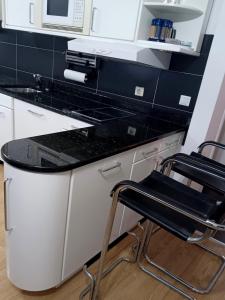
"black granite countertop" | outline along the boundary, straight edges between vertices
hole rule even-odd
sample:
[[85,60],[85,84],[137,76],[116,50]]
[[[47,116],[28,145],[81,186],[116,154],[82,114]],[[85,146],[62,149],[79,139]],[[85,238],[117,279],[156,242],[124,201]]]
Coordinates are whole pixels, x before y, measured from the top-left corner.
[[99,112],[99,109],[112,108],[112,106],[105,104],[104,97],[91,93],[84,93],[80,91],[69,95],[58,90],[50,93],[32,94],[26,94],[10,92],[6,90],[4,84],[0,82],[0,93],[4,93],[13,97],[67,116],[84,121],[95,126],[87,128],[17,140],[12,141],[3,146],[1,151],[3,160],[16,167],[25,170],[37,172],[59,172],[71,170],[88,164],[123,152],[187,129],[188,122],[188,118],[182,115],[178,112],[173,112],[162,109],[151,109],[148,114],[138,113],[135,106],[132,111],[129,108],[129,114],[125,117],[100,123],[91,121],[71,111],[86,111]]

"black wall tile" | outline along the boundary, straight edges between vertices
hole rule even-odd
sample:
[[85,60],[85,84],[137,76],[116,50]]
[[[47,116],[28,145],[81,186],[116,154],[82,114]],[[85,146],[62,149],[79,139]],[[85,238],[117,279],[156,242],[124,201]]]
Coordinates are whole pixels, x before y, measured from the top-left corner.
[[[2,29],[0,32],[0,77],[3,74],[10,77],[14,80],[17,78],[19,83],[33,84],[33,73],[39,73],[47,83],[50,79],[56,84],[63,85],[66,90],[77,89],[93,89],[99,94],[104,95],[103,100],[106,104],[115,105],[130,109],[137,106],[140,112],[150,113],[153,103],[155,99],[155,105],[165,106],[173,110],[174,108],[185,110],[189,114],[193,111],[202,80],[202,76],[190,75],[191,74],[203,75],[212,43],[213,39],[213,35],[205,35],[201,51],[200,57],[193,57],[185,55],[173,54],[169,71],[161,71],[153,67],[131,62],[107,58],[102,58],[97,89],[97,78],[93,78],[85,84],[78,83],[64,79],[64,71],[67,66],[65,60],[65,52],[69,38],[60,37],[20,31]],[[179,106],[179,99],[182,94],[187,95],[192,97],[191,107]],[[136,86],[140,86],[145,88],[144,97],[138,97],[134,95]],[[158,85],[156,94],[157,81]]]
[[214,35],[206,34],[205,33],[202,46],[201,50],[201,54],[204,54],[209,55],[209,51],[210,52],[214,37]]
[[[3,77],[3,78],[6,77],[10,77],[8,78],[12,79],[12,81],[16,80],[16,70],[14,69],[10,69],[5,67],[1,67],[0,65],[0,78]],[[10,79],[10,81],[9,84],[11,81]]]
[[[104,59],[101,67],[98,86],[99,90],[109,92],[128,97],[135,98],[142,101],[153,102],[155,91],[160,70],[149,66],[127,62],[111,60]],[[136,86],[145,87],[144,97],[139,97],[135,96],[135,90]]]
[[69,40],[71,40],[70,38],[62,37],[56,37],[58,36],[54,37],[54,50],[57,51],[63,52],[64,51],[68,49],[68,44],[67,44]]
[[1,28],[0,33],[0,42],[4,42],[14,44],[16,44],[17,32],[14,30],[10,30],[6,29],[2,30]]
[[[196,102],[202,80],[201,76],[185,74],[176,72],[166,71],[161,71],[160,77],[156,94],[155,103],[156,104],[177,109],[185,110],[186,111],[193,112]],[[179,104],[180,98],[181,95],[190,96],[192,99],[189,107],[184,106]]]
[[0,65],[7,67],[13,68],[16,69],[16,45],[3,43],[0,43]]
[[44,50],[36,48],[32,48],[20,46],[18,46],[17,51],[18,70],[27,72],[32,73],[37,73],[42,75],[43,76],[48,77],[52,77],[53,59],[53,53],[52,51]]
[[170,66],[170,70],[175,71],[194,74],[201,75],[205,74],[204,73],[212,43],[213,41],[213,35],[205,35],[204,38],[203,42],[200,56],[198,57],[191,56],[173,53]]
[[89,79],[85,84],[65,79],[64,74],[64,72],[67,67],[67,65],[65,59],[65,55],[62,51],[62,53],[58,52],[54,52],[54,64],[53,79],[56,80],[60,80],[65,82],[82,86],[94,89],[98,88],[97,87],[97,78]]
[[18,31],[17,36],[17,43],[20,45],[44,49],[53,50],[53,36],[51,36],[43,34],[28,32],[22,31]]

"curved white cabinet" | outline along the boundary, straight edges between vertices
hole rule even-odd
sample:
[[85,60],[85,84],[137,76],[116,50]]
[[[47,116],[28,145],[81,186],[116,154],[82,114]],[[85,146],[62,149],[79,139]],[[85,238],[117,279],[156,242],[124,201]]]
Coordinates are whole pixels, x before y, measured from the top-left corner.
[[[27,172],[13,167],[6,163],[4,164],[5,192],[7,257],[7,271],[10,281],[18,288],[29,291],[43,291],[58,286],[81,269],[83,265],[100,251],[106,224],[112,201],[110,194],[113,187],[122,180],[131,179],[139,182],[152,171],[157,161],[177,152],[183,134],[181,133],[150,144],[142,146],[137,148],[67,172],[50,174]],[[111,241],[115,240],[126,231],[130,230],[138,221],[141,217],[132,211],[119,204],[114,224]],[[140,160],[144,154],[145,159]]]
[[13,284],[19,288],[30,291],[42,291],[56,286],[60,284],[62,280],[61,276],[64,250],[64,245],[66,226],[69,191],[71,172],[66,172],[58,174],[40,174],[27,172],[17,169],[5,164],[5,177],[6,227],[9,231],[6,232],[7,250],[7,269],[8,277]]

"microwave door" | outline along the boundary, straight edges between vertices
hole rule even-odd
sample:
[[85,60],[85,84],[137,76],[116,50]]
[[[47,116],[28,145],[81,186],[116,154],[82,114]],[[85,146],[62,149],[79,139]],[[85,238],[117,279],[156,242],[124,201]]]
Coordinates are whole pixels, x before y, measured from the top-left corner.
[[43,23],[48,24],[66,26],[73,26],[74,21],[75,1],[73,0],[44,0],[43,11]]

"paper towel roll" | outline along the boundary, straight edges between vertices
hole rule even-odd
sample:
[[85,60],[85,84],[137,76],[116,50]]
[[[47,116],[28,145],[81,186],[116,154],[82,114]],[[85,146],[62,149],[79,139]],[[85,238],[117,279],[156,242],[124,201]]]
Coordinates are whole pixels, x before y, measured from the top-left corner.
[[64,77],[67,79],[83,83],[86,83],[87,79],[87,74],[71,70],[67,69],[64,72]]

